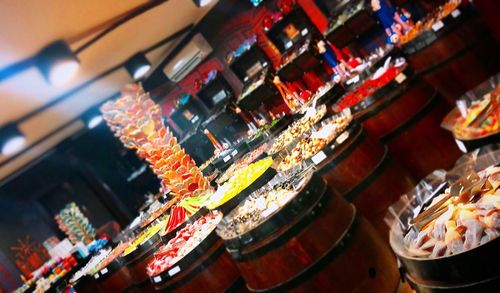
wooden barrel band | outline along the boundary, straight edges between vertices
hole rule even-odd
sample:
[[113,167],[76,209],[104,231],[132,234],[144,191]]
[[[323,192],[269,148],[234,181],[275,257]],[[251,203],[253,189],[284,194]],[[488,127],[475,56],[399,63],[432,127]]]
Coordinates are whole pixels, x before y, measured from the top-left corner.
[[439,97],[437,92],[435,92],[432,98],[412,117],[398,127],[390,133],[379,139],[383,143],[387,143],[403,133],[417,123],[427,115],[434,107],[438,102],[440,98]]
[[389,164],[391,160],[390,156],[388,154],[388,148],[384,144],[384,154],[382,158],[378,164],[367,177],[366,177],[358,184],[352,188],[343,195],[345,199],[352,202],[356,199],[359,194],[373,183],[380,175],[384,173],[385,170]]
[[263,290],[256,290],[248,287],[248,289],[253,292],[286,292],[296,287],[309,279],[315,274],[321,271],[328,265],[348,247],[352,239],[356,233],[359,226],[359,218],[354,212],[351,224],[339,241],[335,242],[325,253],[312,264],[297,275],[282,283],[281,283],[274,287]]

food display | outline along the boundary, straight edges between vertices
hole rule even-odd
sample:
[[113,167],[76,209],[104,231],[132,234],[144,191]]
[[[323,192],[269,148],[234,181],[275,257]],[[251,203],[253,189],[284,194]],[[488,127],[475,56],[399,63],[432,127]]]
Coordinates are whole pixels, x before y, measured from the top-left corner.
[[108,250],[102,250],[100,251],[91,258],[84,267],[79,270],[71,277],[70,282],[70,283],[74,283],[84,276],[87,275],[93,275],[97,272],[98,272],[99,265],[103,260],[107,258],[111,251],[111,249],[106,249]]
[[340,26],[344,24],[351,18],[356,14],[365,8],[365,2],[363,1],[342,1],[340,5],[339,3],[338,11],[341,11],[329,24],[328,32],[332,31],[336,29]]
[[209,200],[213,193],[210,192],[206,194],[194,197],[185,198],[179,202],[179,206],[183,207],[187,212],[188,216],[190,216],[196,213],[200,208],[205,206],[208,200]]
[[291,143],[298,138],[304,133],[310,129],[311,127],[322,119],[326,113],[326,106],[322,105],[317,108],[311,108],[307,110],[304,116],[290,126],[284,131],[274,140],[273,144],[267,153],[272,155],[280,151],[286,147]]
[[160,106],[152,101],[149,96],[138,86],[134,85],[129,88],[129,92],[119,99],[105,103],[101,108],[104,118],[111,129],[126,147],[136,150],[139,156],[147,160],[155,174],[160,178],[163,189],[171,191],[175,195],[182,197],[198,195],[211,189],[209,183],[190,156],[186,154],[170,131],[165,125],[162,119],[162,112]]
[[67,256],[69,257],[51,259],[42,266],[32,273],[29,280],[24,283],[21,287],[13,292],[19,293],[26,292],[34,292],[41,293],[46,292],[54,288],[55,284],[60,280],[68,276],[68,275],[78,264],[76,259],[72,256]]
[[134,251],[141,245],[156,235],[163,229],[164,229],[167,223],[168,222],[164,220],[152,226],[151,226],[144,230],[132,241],[131,242],[129,246],[124,249],[123,256],[125,256],[133,252]]
[[245,168],[250,164],[254,162],[261,156],[266,152],[269,147],[270,146],[266,143],[256,149],[248,153],[244,156],[231,165],[215,182],[220,185],[226,182],[237,172]]
[[144,227],[148,225],[158,218],[166,213],[173,205],[179,201],[179,199],[178,198],[174,198],[170,200],[170,201],[156,209],[152,212],[150,216],[143,221],[139,226]]
[[[471,140],[491,135],[500,132],[500,84],[497,84],[492,91],[487,93],[479,99],[473,101],[461,111],[457,108],[452,111],[444,120],[442,126],[447,129],[451,130],[456,138],[462,140]],[[464,105],[467,105],[464,100]]]
[[176,228],[180,225],[185,221],[187,217],[186,210],[184,207],[175,205],[177,206],[172,206],[167,222],[163,231],[162,234],[166,234],[170,232]]
[[237,195],[252,184],[256,180],[268,170],[271,166],[273,162],[272,158],[268,157],[249,165],[245,168],[237,172],[225,183],[221,186],[219,188],[210,199],[209,203],[205,206],[210,209],[214,209],[220,206],[228,201]]
[[302,138],[297,144],[279,164],[277,169],[281,171],[286,171],[310,158],[316,154],[337,137],[341,133],[345,130],[352,120],[352,116],[348,115],[346,116],[340,116],[329,119],[324,125],[317,130],[312,132],[309,136]]
[[287,170],[299,164],[308,158],[311,157],[322,149],[327,145],[328,141],[326,138],[320,137],[306,137],[301,139],[290,153],[279,165],[278,170],[283,171]]
[[147,266],[147,274],[151,277],[153,277],[160,274],[171,267],[195,248],[214,230],[222,218],[222,213],[214,212],[201,217],[193,223],[188,225],[177,233],[176,237],[170,240],[167,244],[160,247],[154,254],[154,258]]
[[[298,192],[307,180],[308,176],[300,175],[302,176],[293,176],[287,177],[281,182],[277,182],[277,184],[271,188],[267,188],[260,189],[251,194],[246,200],[224,218],[218,226],[217,233],[222,239],[232,239],[254,228],[267,219],[296,196]],[[307,174],[312,171],[306,171]]]
[[441,194],[433,198],[429,207],[422,211],[410,222],[412,225],[404,237],[404,244],[410,256],[424,258],[432,258],[455,255],[482,245],[500,236],[500,167],[492,166],[478,173],[473,172],[450,186]]
[[312,95],[308,102],[303,105],[305,106],[309,106],[315,104],[319,104],[318,101],[320,101],[326,93],[327,93],[335,87],[336,85],[337,84],[332,81],[330,81],[326,83],[318,88],[316,92]]
[[248,166],[248,164],[247,164],[240,161],[233,163],[218,179],[217,177],[216,183],[220,185],[221,185],[228,181],[234,174],[242,170]]
[[[100,271],[105,268],[110,264],[116,259],[121,256],[126,248],[130,246],[130,242],[123,242],[121,243],[120,243],[108,253],[104,259],[97,265],[96,266],[94,271]],[[92,271],[89,273],[92,274]]]
[[235,210],[234,218],[228,217],[231,219],[220,229],[216,232],[224,239],[231,239],[244,232],[249,230],[263,221],[271,214],[285,204],[295,195],[294,191],[285,187],[279,187],[279,188],[266,192],[254,194],[247,200],[245,201],[243,205]]
[[261,72],[261,74],[254,81],[248,84],[244,87],[242,92],[237,101],[238,104],[243,100],[245,99],[253,92],[265,82],[267,74],[267,69],[266,69]]
[[310,49],[312,40],[308,37],[300,46],[290,51],[282,57],[280,68],[280,69],[286,66],[292,62],[298,57]]
[[422,20],[417,22],[412,28],[399,38],[399,43],[403,45],[411,41],[424,32],[429,30],[438,22],[450,15],[453,11],[459,7],[462,1],[460,0],[450,0],[440,6],[433,12],[427,16]]
[[250,141],[258,138],[266,134],[267,131],[277,124],[280,120],[281,119],[275,119],[271,121],[271,123],[266,124],[260,127],[255,133],[255,134],[250,137],[249,138],[248,140]]
[[267,151],[268,148],[269,150],[269,145],[266,143],[248,153],[239,160],[240,161],[244,164],[250,164],[254,162]]
[[204,170],[209,165],[218,157],[218,152],[215,153],[215,154],[202,164],[201,164],[199,168],[200,170]]
[[351,107],[357,104],[373,94],[397,78],[397,77],[407,66],[399,66],[393,65],[386,68],[383,67],[378,69],[376,73],[366,80],[360,85],[356,88],[347,94],[336,103],[335,108],[336,111],[339,112],[346,108]]

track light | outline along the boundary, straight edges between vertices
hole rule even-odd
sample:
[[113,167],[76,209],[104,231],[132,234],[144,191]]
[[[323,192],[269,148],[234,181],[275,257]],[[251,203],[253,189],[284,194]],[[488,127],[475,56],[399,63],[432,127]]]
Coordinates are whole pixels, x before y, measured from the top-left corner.
[[16,124],[10,123],[0,129],[0,146],[1,154],[5,156],[11,155],[21,150],[26,143],[26,139],[25,137],[18,128]]
[[61,85],[69,81],[76,73],[79,67],[79,62],[76,56],[65,41],[56,41],[41,50],[37,56],[37,66],[45,78],[50,84],[57,85]]
[[97,115],[93,117],[87,122],[87,127],[90,129],[92,129],[96,127],[103,121],[103,117],[101,115]]
[[103,120],[103,118],[99,110],[99,105],[91,108],[84,113],[82,117],[83,120],[88,129],[92,129],[98,126]]
[[215,0],[193,0],[193,1],[197,7],[203,7],[208,5],[214,1]]
[[140,52],[131,57],[130,59],[126,61],[124,65],[129,74],[131,75],[134,80],[136,80],[140,79],[145,76],[150,69],[151,69],[151,65],[143,53]]

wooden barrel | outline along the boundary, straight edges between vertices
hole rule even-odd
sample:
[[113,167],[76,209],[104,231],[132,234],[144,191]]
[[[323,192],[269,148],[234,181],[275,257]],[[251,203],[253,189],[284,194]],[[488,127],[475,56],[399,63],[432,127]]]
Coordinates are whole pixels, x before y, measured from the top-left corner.
[[[329,186],[353,203],[361,214],[370,220],[379,219],[385,214],[387,208],[403,194],[412,188],[415,184],[412,175],[395,160],[389,156],[388,148],[366,133],[361,125],[356,123],[352,126],[347,139],[341,144],[335,147],[332,152],[327,155],[325,159],[317,164],[318,173],[326,180]],[[375,227],[387,235],[388,227],[380,220]]]
[[[412,205],[406,210],[401,212],[398,220],[397,227],[392,229],[390,235],[390,244],[401,264],[401,271],[406,279],[418,293],[459,292],[497,292],[500,287],[500,268],[494,264],[500,259],[500,236],[481,245],[457,254],[447,256],[426,258],[412,256],[408,254],[404,243],[404,234],[400,232],[399,223],[409,223],[410,218],[413,218],[413,210],[416,205]],[[403,231],[407,231],[408,227],[401,227]]]
[[127,288],[134,284],[127,267],[124,264],[122,258],[118,258],[113,261],[110,264],[94,275],[94,277],[96,280],[99,292],[123,292]]
[[355,207],[333,192],[319,175],[313,174],[311,178],[295,197],[278,211],[256,227],[232,239],[225,239],[226,248],[235,261],[250,291],[255,292],[271,291],[280,292],[394,292],[399,284],[399,274],[394,257],[388,246],[365,219],[357,215]]
[[500,70],[500,57],[498,53],[499,45],[481,18],[470,8],[461,8],[461,16],[455,18],[451,15],[444,19],[445,26],[440,30],[436,32],[432,30],[423,33],[414,40],[403,46],[403,50],[406,54],[410,63],[417,72],[424,74],[423,78],[443,95],[450,103],[454,104],[456,99],[486,79]]
[[146,289],[149,284],[149,279],[146,270],[147,264],[152,260],[154,252],[163,244],[163,242],[159,234],[156,234],[148,240],[142,244],[135,250],[127,255],[123,257],[126,266],[131,278],[132,282],[131,286],[127,290],[128,293],[133,289],[142,292],[147,291]]
[[434,170],[442,168],[446,169],[451,167],[461,154],[451,134],[439,126],[449,110],[449,106],[430,85],[415,75],[401,84],[394,81],[384,88],[380,97],[371,101],[368,100],[358,106],[358,111],[354,114],[362,123],[367,133],[379,139],[389,147],[390,153],[408,169],[414,176],[418,180],[425,177]]
[[235,292],[244,289],[244,283],[235,264],[225,249],[222,240],[213,232],[201,242],[196,248],[181,259],[171,268],[161,274],[151,278],[151,282],[157,291],[166,292],[201,292]]

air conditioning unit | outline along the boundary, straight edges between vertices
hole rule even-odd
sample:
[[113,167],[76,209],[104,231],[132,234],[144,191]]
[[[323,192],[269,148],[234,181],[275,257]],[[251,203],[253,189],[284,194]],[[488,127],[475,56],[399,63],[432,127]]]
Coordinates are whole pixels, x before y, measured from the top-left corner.
[[169,79],[175,82],[179,82],[183,78],[205,59],[212,51],[210,44],[206,41],[202,35],[198,33],[199,34],[194,35],[187,45],[165,66],[163,70]]

